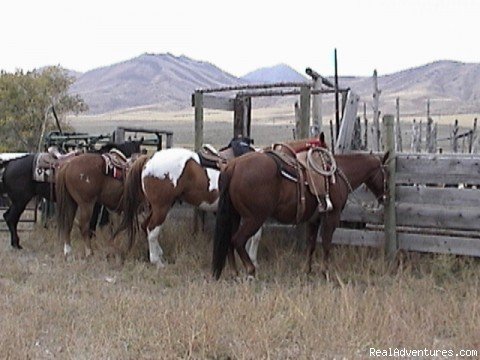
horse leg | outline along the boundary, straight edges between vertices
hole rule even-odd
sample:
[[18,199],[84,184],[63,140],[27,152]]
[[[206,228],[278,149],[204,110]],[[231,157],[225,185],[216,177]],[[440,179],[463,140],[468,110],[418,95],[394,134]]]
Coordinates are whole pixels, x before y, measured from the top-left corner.
[[95,203],[94,210],[93,208],[92,216],[89,223],[90,237],[92,237],[95,235],[96,229],[98,223],[99,217],[101,213],[102,207],[102,205],[98,203]]
[[10,232],[11,236],[11,247],[18,249],[22,249],[22,247],[19,243],[19,238],[17,230],[18,223],[22,213],[23,213],[29,200],[27,201],[18,201],[16,202],[12,201],[12,204],[9,208],[4,214],[3,216],[6,222]]
[[64,245],[64,256],[65,260],[69,260],[69,257],[72,252],[71,241],[71,231],[74,223],[76,212],[77,205],[74,203],[71,205],[74,206],[74,210],[70,212],[66,212],[67,217],[61,222],[61,226],[59,226],[59,235],[60,239],[63,239]]
[[[231,268],[233,272],[235,277],[239,277],[239,272],[237,267],[235,258],[234,247],[230,245],[227,255],[228,260],[230,267]],[[241,220],[236,218],[232,220],[234,221],[232,228],[232,233],[235,233],[238,229]]]
[[147,234],[149,246],[149,258],[151,263],[157,265],[157,268],[161,268],[165,267],[163,256],[163,251],[159,243],[159,238],[161,233],[162,227],[169,209],[169,206],[165,205],[166,206],[160,207],[156,206],[152,208],[152,212],[149,218],[149,222],[147,228]]
[[334,210],[331,212],[326,214],[322,220],[321,232],[322,238],[322,245],[324,253],[324,263],[325,271],[324,269],[325,274],[328,274],[328,264],[330,253],[332,246],[332,239],[334,231],[340,224],[340,212]]
[[248,241],[247,240],[246,249],[253,264],[254,264],[255,268],[258,268],[258,263],[257,256],[258,248],[262,233],[262,228],[260,228]]
[[319,225],[318,221],[313,223],[308,223],[307,226],[307,255],[306,274],[310,274],[312,270],[312,258],[316,248],[317,236]]
[[90,222],[92,215],[94,209],[95,203],[84,203],[78,206],[79,214],[79,229],[83,240],[85,245],[85,255],[87,258],[91,256],[93,252],[92,253],[91,243]]
[[255,267],[246,250],[245,245],[248,239],[258,232],[262,225],[265,219],[243,218],[238,230],[236,231],[231,240],[234,247],[243,263],[244,266],[249,277],[255,277]]

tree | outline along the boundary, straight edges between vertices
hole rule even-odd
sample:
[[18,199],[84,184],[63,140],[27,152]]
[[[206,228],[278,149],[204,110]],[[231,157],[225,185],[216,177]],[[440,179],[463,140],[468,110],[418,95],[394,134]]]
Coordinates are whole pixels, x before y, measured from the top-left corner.
[[75,79],[68,75],[67,71],[59,66],[53,66],[25,73],[20,69],[14,73],[0,72],[0,151],[36,151],[42,134],[42,128],[45,121],[47,131],[56,128],[50,109],[54,106],[60,121],[64,123],[67,113],[73,113],[77,114],[88,109],[84,101],[77,95],[71,95],[67,93]]

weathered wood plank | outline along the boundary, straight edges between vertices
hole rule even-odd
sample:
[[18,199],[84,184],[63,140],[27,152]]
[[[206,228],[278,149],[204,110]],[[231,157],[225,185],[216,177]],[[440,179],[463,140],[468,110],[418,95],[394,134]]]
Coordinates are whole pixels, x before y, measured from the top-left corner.
[[480,156],[473,156],[469,153],[468,156],[448,156],[441,154],[429,154],[403,155],[399,154],[397,157],[397,164],[396,168],[397,174],[397,183],[457,183],[480,184]]
[[398,203],[396,207],[397,224],[399,226],[429,227],[447,229],[472,230],[480,230],[480,207],[461,207],[439,206],[431,206],[416,204]]
[[397,234],[400,249],[411,251],[430,252],[447,254],[451,254],[475,256],[480,256],[480,239],[464,237],[455,237],[406,233]]
[[345,108],[337,141],[335,151],[336,154],[340,154],[350,152],[351,148],[352,139],[354,126],[356,120],[358,108],[359,96],[354,93],[351,90],[348,94],[347,102]]
[[357,222],[361,222],[373,224],[383,224],[384,221],[383,216],[383,207],[373,210],[367,209],[360,205],[356,203],[351,202],[347,202],[345,207],[341,214],[341,221]]
[[385,237],[384,231],[366,230],[358,230],[342,228],[338,228],[334,233],[332,241],[334,244],[343,245],[368,246],[374,247],[378,247],[383,246]]
[[474,207],[480,205],[480,191],[476,189],[441,188],[420,186],[416,185],[417,186],[397,186],[397,201],[403,203],[423,204],[428,205],[451,206]]
[[210,95],[205,95],[204,93],[203,98],[203,107],[208,109],[212,109],[229,111],[233,111],[234,109],[234,101],[236,101],[232,98],[229,98],[221,97]]

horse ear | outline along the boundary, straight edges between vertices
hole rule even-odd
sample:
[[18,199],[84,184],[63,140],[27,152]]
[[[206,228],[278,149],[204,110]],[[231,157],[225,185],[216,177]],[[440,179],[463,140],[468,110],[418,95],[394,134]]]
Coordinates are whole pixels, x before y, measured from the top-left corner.
[[319,136],[319,140],[322,142],[325,142],[325,136],[323,131],[322,131]]
[[390,151],[387,151],[384,155],[382,160],[382,164],[385,164],[387,161],[389,157],[390,153]]

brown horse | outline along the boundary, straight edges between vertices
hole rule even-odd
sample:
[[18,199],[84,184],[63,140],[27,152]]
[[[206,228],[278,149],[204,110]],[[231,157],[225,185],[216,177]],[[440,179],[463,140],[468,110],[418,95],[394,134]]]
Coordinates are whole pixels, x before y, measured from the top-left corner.
[[325,212],[317,211],[320,199],[309,191],[305,191],[305,204],[302,216],[298,218],[298,183],[281,175],[278,162],[275,158],[264,153],[252,153],[230,161],[220,176],[220,186],[221,192],[217,214],[213,258],[213,276],[218,279],[225,265],[226,257],[236,250],[242,261],[249,276],[255,276],[255,267],[245,250],[245,243],[263,224],[270,217],[287,224],[306,223],[308,235],[307,260],[307,272],[311,272],[311,263],[316,244],[316,237],[320,223],[322,242],[325,259],[328,259],[334,230],[339,225],[341,212],[346,204],[348,194],[364,182],[381,203],[385,190],[385,177],[384,166],[388,153],[382,159],[376,155],[363,153],[333,156],[337,169],[328,180],[332,210]]
[[[126,171],[127,159],[120,153],[115,153],[113,157],[99,154],[83,154],[72,159],[60,168],[56,176],[56,189],[58,232],[58,236],[64,243],[64,254],[67,259],[72,250],[70,235],[78,207],[79,217],[79,229],[85,244],[85,254],[88,258],[92,253],[91,244],[91,233],[89,224],[96,203],[100,203],[110,210],[122,211],[123,179]],[[113,166],[115,162],[119,162]]]
[[[128,249],[132,247],[137,224],[136,218],[140,205],[146,200],[150,209],[149,213],[141,227],[147,234],[149,246],[149,254],[150,262],[155,264],[159,267],[163,267],[163,251],[158,241],[161,233],[162,226],[170,209],[176,201],[181,201],[207,211],[216,211],[219,194],[218,189],[218,177],[220,172],[216,169],[207,167],[201,162],[198,154],[190,150],[181,148],[173,148],[157,152],[150,160],[147,156],[141,157],[133,164],[125,182],[124,205],[124,210],[122,223],[116,234],[124,230],[128,230]],[[323,135],[320,139],[310,139],[289,143],[294,150],[311,146],[317,146],[319,142],[325,147]],[[249,252],[252,259],[256,264],[256,254],[261,228],[251,235],[252,239]]]

